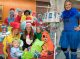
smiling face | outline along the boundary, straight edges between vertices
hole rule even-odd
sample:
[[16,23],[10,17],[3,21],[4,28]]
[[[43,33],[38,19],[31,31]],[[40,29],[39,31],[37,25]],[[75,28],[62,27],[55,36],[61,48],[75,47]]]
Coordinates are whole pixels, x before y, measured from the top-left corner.
[[12,32],[14,35],[18,35],[19,33],[19,29],[13,29]]
[[66,1],[64,5],[65,10],[70,10],[72,7],[72,3],[70,1]]
[[29,34],[30,33],[32,29],[31,26],[28,26],[27,25],[26,30],[28,33]]
[[18,48],[19,46],[19,41],[18,40],[14,40],[12,43],[13,47]]

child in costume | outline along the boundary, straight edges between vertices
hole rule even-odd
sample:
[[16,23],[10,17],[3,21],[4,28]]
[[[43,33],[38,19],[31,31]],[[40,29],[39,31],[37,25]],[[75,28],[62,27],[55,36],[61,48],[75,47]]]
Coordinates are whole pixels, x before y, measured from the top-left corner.
[[13,40],[12,42],[12,46],[10,52],[10,56],[11,54],[12,59],[21,59],[21,57],[23,53],[24,52],[20,50],[20,41],[18,40]]
[[9,16],[4,20],[4,24],[8,26],[8,24],[9,26],[11,21],[12,23],[15,19],[14,15],[15,9],[13,8],[11,8],[9,12]]
[[53,53],[54,51],[54,46],[52,41],[51,40],[50,35],[45,29],[42,33],[42,41],[44,41],[44,43],[42,47],[43,47],[43,49],[41,53],[41,56],[46,56]]
[[[61,35],[60,40],[60,44],[61,48],[63,51],[65,55],[66,59],[73,59],[77,59],[77,49],[80,42],[79,43],[78,34],[80,29],[80,25],[79,27],[80,21],[80,15],[77,9],[72,7],[72,3],[69,1],[65,1],[64,6],[65,9],[62,13],[62,17],[61,15],[62,19],[62,20],[64,24],[64,28]],[[69,52],[68,47],[69,49],[70,48],[71,52],[69,55]],[[78,20],[79,21],[79,25],[78,22]],[[71,55],[71,58],[70,57]]]
[[12,31],[11,34],[10,34],[4,38],[3,42],[4,48],[3,46],[3,50],[5,57],[5,59],[8,57],[9,57],[10,48],[8,48],[12,45],[12,41],[15,39],[20,39],[20,35],[21,36],[19,32],[20,28],[20,24],[16,22],[11,22],[10,25],[12,27]]
[[36,33],[34,34],[34,38],[37,39],[41,40],[42,34],[41,30],[42,31],[41,27],[37,27],[36,29]]

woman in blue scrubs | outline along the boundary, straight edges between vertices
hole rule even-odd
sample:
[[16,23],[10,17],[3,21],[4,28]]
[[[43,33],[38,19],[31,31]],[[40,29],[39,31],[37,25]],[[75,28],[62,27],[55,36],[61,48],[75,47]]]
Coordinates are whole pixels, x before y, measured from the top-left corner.
[[[60,44],[61,48],[63,51],[66,57],[66,59],[73,59],[77,59],[77,48],[79,44],[78,34],[80,29],[80,25],[79,27],[80,22],[79,19],[80,19],[80,15],[77,9],[72,7],[72,3],[69,1],[65,1],[64,6],[65,9],[62,13],[62,17],[61,15],[62,19],[62,20],[64,24],[64,28],[62,32],[62,34],[60,38]],[[69,51],[68,49],[69,47],[71,52],[69,55]],[[71,55],[71,58],[70,57]]]

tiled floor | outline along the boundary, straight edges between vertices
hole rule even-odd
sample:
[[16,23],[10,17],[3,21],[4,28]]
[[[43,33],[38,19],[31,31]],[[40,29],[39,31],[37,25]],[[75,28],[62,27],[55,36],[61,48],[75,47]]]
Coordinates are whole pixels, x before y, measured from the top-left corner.
[[[65,56],[62,51],[60,53],[56,55],[56,59],[65,59]],[[78,54],[78,59],[80,59],[80,52],[76,53]]]

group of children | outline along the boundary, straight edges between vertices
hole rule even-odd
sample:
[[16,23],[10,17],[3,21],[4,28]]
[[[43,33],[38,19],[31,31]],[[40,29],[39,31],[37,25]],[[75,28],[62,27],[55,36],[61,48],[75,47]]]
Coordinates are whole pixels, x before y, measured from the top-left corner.
[[[11,32],[8,36],[5,37],[3,41],[3,46],[4,44],[3,50],[5,57],[5,59],[25,59],[21,57],[24,55],[24,51],[27,52],[33,49],[34,50],[35,49],[35,53],[37,50],[38,53],[36,54],[39,54],[39,58],[41,56],[47,56],[49,54],[53,54],[54,48],[53,42],[51,40],[49,33],[45,30],[43,30],[40,26],[36,27],[37,26],[36,23],[37,19],[35,20],[33,19],[37,18],[32,16],[30,11],[29,10],[25,10],[24,13],[25,14],[22,14],[22,10],[18,10],[18,15],[15,16],[15,9],[11,8],[9,14],[9,16],[4,20],[4,24],[8,27],[8,26],[12,27]],[[21,23],[24,22],[25,20],[25,28],[24,29],[20,27]],[[35,43],[35,41],[36,43],[38,39],[40,43],[41,41],[41,43],[37,44],[36,46]],[[34,26],[36,29],[36,33],[34,30]],[[35,46],[33,47],[35,48],[32,48],[33,46],[34,44]],[[37,49],[40,48],[41,48],[41,50]],[[28,57],[27,59],[29,59]]]

